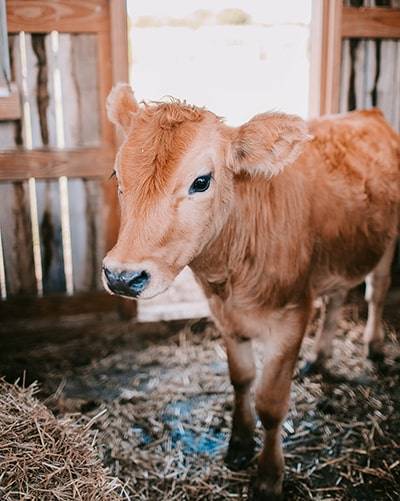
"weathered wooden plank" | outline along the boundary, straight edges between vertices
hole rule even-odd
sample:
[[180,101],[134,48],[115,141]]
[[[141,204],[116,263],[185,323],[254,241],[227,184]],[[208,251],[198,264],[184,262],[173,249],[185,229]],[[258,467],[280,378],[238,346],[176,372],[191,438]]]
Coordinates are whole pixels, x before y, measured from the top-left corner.
[[24,89],[24,75],[25,71],[24,50],[23,41],[24,43],[24,34],[21,33],[16,35],[12,49],[10,52],[10,57],[12,64],[12,77],[18,86],[23,108],[21,120],[16,121],[15,145],[23,147],[29,147],[29,139],[26,133],[26,117]]
[[109,29],[109,21],[108,16],[109,2],[106,0],[8,0],[6,4],[8,28],[9,32],[17,32],[22,31],[34,33],[44,33],[54,31],[72,33],[83,33],[104,32]]
[[8,167],[6,162],[4,167],[9,171],[9,175],[2,178],[2,174],[1,157],[6,149],[8,150],[7,157],[11,158],[15,157],[15,150],[12,149],[15,147],[15,133],[16,123],[12,121],[5,121],[0,123],[0,180],[15,179],[12,175],[12,169]]
[[42,103],[43,99],[47,99],[47,95],[43,98],[39,94],[42,90],[42,86],[39,84],[40,80],[44,80],[47,69],[43,60],[39,61],[42,56],[40,52],[42,38],[26,33],[24,35],[24,42],[26,54],[26,72],[24,101],[28,104],[29,116],[30,148],[41,148],[44,144],[41,131],[39,105],[43,108]]
[[339,111],[342,113],[348,110],[348,102],[350,85],[351,67],[350,40],[343,40],[342,44],[341,65],[341,75],[340,92]]
[[341,36],[349,38],[400,38],[400,9],[386,8],[382,7],[370,8],[343,7],[342,20]]
[[[1,201],[0,222],[3,250],[3,255],[6,283],[7,297],[22,294],[36,294],[36,280],[34,268],[32,233],[30,213],[29,186],[27,182],[0,183],[0,197]],[[13,79],[17,82],[19,88],[22,88],[23,69],[20,36],[10,38],[10,59]],[[20,123],[19,121],[8,127],[13,130],[13,134],[0,135],[0,145],[9,147],[22,143],[23,137]]]
[[[20,294],[36,293],[36,286],[34,274],[32,247],[32,241],[30,227],[28,191],[26,183],[13,183],[0,183],[0,198],[1,202],[0,219],[0,226],[2,245],[2,253],[5,282],[1,284],[8,297]],[[0,127],[0,147],[5,146],[9,148],[15,145],[15,124],[3,123]]]
[[1,201],[0,224],[3,248],[3,253],[6,283],[7,296],[36,294],[36,281],[34,270],[33,250],[31,224],[29,205],[29,190],[26,182],[15,182],[13,183],[0,183],[0,197]]
[[[88,231],[87,223],[85,219],[85,203],[86,195],[82,179],[75,179],[68,182],[69,212],[69,227],[71,246],[71,261],[73,285],[75,291],[81,290],[85,290],[88,279],[88,271],[85,266],[85,250],[88,243],[87,239]],[[82,140],[80,115],[79,112],[78,85],[76,80],[76,76],[73,71],[72,50],[71,38],[70,35],[60,35],[60,52],[63,59],[62,70],[64,125],[65,145],[68,147],[77,146]]]
[[[129,48],[128,37],[127,8],[127,2],[124,0],[115,0],[110,6],[111,32],[112,66],[113,83],[122,82],[129,82],[129,65],[130,65],[128,49]],[[115,133],[119,142],[123,141],[122,132],[119,127],[115,132]]]
[[0,57],[2,69],[0,73],[0,90],[10,90],[9,88],[11,80],[11,69],[10,65],[8,45],[7,36],[6,15],[5,0],[0,0]]
[[[114,67],[112,61],[114,54],[118,51],[118,47],[126,42],[125,38],[126,32],[117,33],[117,25],[112,29],[115,39],[115,45],[111,46],[111,41],[109,36],[101,33],[98,37],[98,56],[99,78],[100,118],[102,140],[103,144],[111,144],[115,146],[118,142],[118,138],[114,128],[108,119],[105,105],[107,96],[111,89],[113,84],[121,81],[126,83],[129,79],[128,62],[119,68]],[[105,237],[105,246],[106,250],[110,249],[115,244],[119,228],[119,217],[118,199],[116,191],[108,182],[103,183],[104,196],[103,215],[106,232]]]
[[71,142],[71,147],[93,147],[99,145],[101,141],[100,136],[100,109],[98,74],[97,47],[97,35],[74,35],[70,37],[70,43],[71,75],[73,76],[76,89],[77,115],[77,135]]
[[394,82],[393,86],[394,90],[393,101],[392,107],[393,105],[392,126],[400,133],[400,40],[396,40],[396,57],[395,61]]
[[60,211],[60,195],[59,182],[46,180],[36,182],[37,198],[37,205],[39,222],[40,242],[42,266],[43,293],[47,294],[55,292],[64,292],[66,289],[66,284],[64,268],[62,233]]
[[21,118],[21,110],[19,93],[17,88],[15,84],[11,84],[10,94],[6,96],[0,96],[0,120],[16,120]]
[[364,40],[365,48],[365,65],[364,69],[365,79],[365,96],[363,102],[363,108],[370,108],[374,106],[374,95],[375,83],[377,71],[377,46],[375,40]]
[[[85,179],[80,181],[81,185],[78,189],[83,188],[85,206],[83,212],[85,218],[81,218],[82,223],[85,227],[85,240],[74,238],[73,243],[73,250],[75,254],[74,268],[75,272],[74,276],[77,290],[94,290],[100,286],[101,263],[104,251],[102,216],[103,192],[100,181]],[[72,50],[73,72],[77,84],[78,106],[78,113],[80,128],[79,145],[88,146],[100,143],[100,106],[97,67],[97,38],[92,35],[74,35],[72,39]],[[78,228],[76,217],[75,222],[71,227],[73,232]],[[76,180],[71,183],[78,184]]]
[[101,288],[101,262],[104,255],[104,243],[102,223],[102,191],[100,182],[91,180],[79,180],[76,185],[70,183],[70,211],[72,248],[74,279],[74,289],[78,291],[87,291]]
[[[45,66],[38,61],[40,54],[38,56],[36,49],[40,48],[40,39],[32,41],[32,35],[24,32],[21,36],[22,48],[25,55],[25,70],[23,86],[24,114],[24,118],[23,125],[26,149],[42,147],[43,143],[40,122],[39,108],[38,107],[40,101],[38,92],[40,79],[43,78],[43,71],[46,71]],[[40,238],[39,217],[37,207],[37,189],[36,180],[32,177],[29,178],[30,200],[30,205],[35,272],[37,283],[38,295],[43,295],[43,277]]]
[[[20,180],[32,177],[41,179],[52,178],[56,178],[61,176],[94,178],[109,177],[112,172],[115,154],[112,148],[86,148],[70,150],[66,149],[46,149],[27,151],[19,150],[17,155],[14,150],[2,150],[0,145],[0,180],[8,180],[13,179]],[[10,131],[10,137],[6,147],[8,148],[13,145],[14,127]]]
[[355,71],[354,90],[355,90],[355,109],[361,109],[365,107],[366,87],[366,73],[365,75],[366,67],[366,40],[358,40],[357,47],[355,53],[355,63],[354,67]]
[[[65,138],[67,147],[86,146],[100,144],[100,121],[97,70],[97,38],[92,35],[60,35],[60,50],[62,44],[64,57],[62,77],[64,102]],[[71,235],[73,266],[74,290],[83,291],[96,289],[99,282],[102,255],[101,222],[101,204],[102,192],[98,181],[78,179],[69,180],[69,196],[71,201],[70,206]]]
[[[85,245],[86,241],[86,227],[84,218],[85,192],[81,189],[82,183],[81,178],[71,181],[64,180],[64,185],[67,197],[65,201],[62,214],[63,220],[64,248],[67,252],[68,258],[65,262],[66,273],[70,280],[67,288],[76,290],[75,277],[79,281],[85,281],[84,270],[79,268],[79,262],[76,258],[76,246]],[[68,34],[59,34],[58,63],[60,73],[62,125],[64,146],[68,148],[77,147],[81,140],[81,123],[79,113],[79,92],[77,80],[77,76],[74,72],[72,53],[72,36]],[[78,240],[74,238],[73,232],[80,236]],[[70,221],[73,215],[77,216],[75,220]]]
[[[315,95],[310,93],[310,110],[311,114],[322,114],[338,112],[339,106],[340,68],[341,44],[341,26],[342,0],[333,0],[328,2],[313,2],[313,19],[311,36],[313,45],[311,55],[311,81]],[[319,81],[319,86],[314,83]]]
[[399,89],[395,87],[396,83],[397,49],[398,41],[386,40],[381,43],[381,69],[377,86],[377,105],[384,112],[385,116],[393,126],[397,127],[396,120],[397,110],[394,109],[394,98]]
[[[67,289],[64,269],[64,259],[61,220],[60,186],[58,181],[38,180],[36,184],[38,222],[39,230],[42,273],[43,293],[63,292]],[[57,121],[57,90],[56,86],[57,52],[52,35],[36,34],[32,36],[32,47],[37,59],[38,70],[36,90],[41,142],[45,146],[60,147],[60,132]]]
[[[105,114],[105,99],[112,84],[129,81],[129,73],[127,23],[127,9],[125,0],[115,0],[110,5],[111,24],[109,39],[99,34],[99,67],[100,89],[100,105],[103,141],[107,143],[111,141],[116,146],[122,139],[110,125]],[[102,215],[104,223],[104,239],[105,250],[109,250],[115,243],[119,226],[119,208],[116,190],[106,182],[103,186],[104,199]],[[119,308],[121,318],[127,319],[136,315],[138,303],[127,300],[120,299]],[[112,60],[112,67],[107,63]]]
[[21,297],[15,297],[0,302],[0,318],[4,322],[17,319],[54,319],[60,317],[83,314],[104,313],[116,311],[118,300],[119,299],[104,292],[99,292],[95,291],[88,294],[77,294],[69,298],[63,294],[53,294],[42,298],[25,296]]
[[[2,240],[6,237],[3,227],[4,224],[8,224],[6,218],[11,218],[11,213],[9,213],[9,205],[8,201],[9,193],[12,189],[11,183],[5,184],[0,184],[0,195],[7,195],[6,199],[2,199],[0,215],[0,231],[1,241],[0,260],[1,258],[0,266],[1,272],[0,277],[1,297],[4,299],[7,295],[5,268],[5,258],[3,248],[10,244],[9,242],[3,244]],[[10,149],[15,148],[15,131],[16,123],[11,121],[0,122],[0,151],[5,148]],[[12,48],[15,40],[15,36],[9,37],[9,44],[10,52],[12,52]]]
[[349,41],[350,47],[350,65],[351,69],[350,76],[350,83],[348,91],[348,95],[347,110],[369,108],[373,106],[373,95],[375,87],[377,67],[377,50],[375,41],[371,40],[363,40],[353,39]]

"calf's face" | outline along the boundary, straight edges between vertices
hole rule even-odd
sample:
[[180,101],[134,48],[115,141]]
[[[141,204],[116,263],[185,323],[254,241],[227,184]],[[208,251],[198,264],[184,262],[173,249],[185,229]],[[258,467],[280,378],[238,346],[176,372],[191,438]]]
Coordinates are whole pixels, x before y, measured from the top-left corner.
[[138,105],[129,86],[121,84],[114,88],[108,99],[108,112],[110,120],[120,127],[125,137],[115,161],[115,175],[117,180],[121,214],[120,232],[116,244],[103,261],[103,282],[107,291],[127,297],[150,298],[166,290],[180,271],[196,257],[217,237],[234,207],[235,189],[235,176],[239,174],[272,176],[298,156],[307,137],[304,123],[300,118],[278,114],[266,114],[257,116],[239,128],[226,127],[213,113],[177,102]]

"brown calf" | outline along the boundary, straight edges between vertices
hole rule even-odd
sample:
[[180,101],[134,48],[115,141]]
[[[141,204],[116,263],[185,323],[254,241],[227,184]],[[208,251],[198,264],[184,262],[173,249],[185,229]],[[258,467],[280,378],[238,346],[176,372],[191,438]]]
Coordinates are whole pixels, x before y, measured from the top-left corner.
[[272,113],[260,114],[238,128],[228,127],[211,112],[177,102],[138,105],[129,86],[120,84],[110,94],[108,105],[109,118],[126,134],[115,163],[121,209],[121,226],[117,243],[104,260],[104,284],[108,291],[129,297],[149,298],[164,291],[186,264],[190,266],[206,294],[215,322],[223,334],[227,350],[230,375],[235,394],[234,423],[226,461],[235,467],[243,467],[253,453],[254,414],[249,391],[255,377],[251,340],[257,336],[266,343],[264,367],[256,392],[256,409],[265,429],[265,443],[259,458],[258,476],[253,490],[255,499],[265,500],[278,499],[281,494],[284,464],[279,428],[287,412],[292,375],[309,318],[312,299],[321,294],[328,298],[325,317],[317,341],[312,364],[319,365],[329,356],[339,308],[348,289],[367,279],[368,322],[365,331],[366,345],[370,354],[381,354],[383,335],[381,321],[382,307],[389,280],[389,268],[399,227],[400,180],[399,161],[399,139],[378,110],[357,112],[305,122],[298,117]]

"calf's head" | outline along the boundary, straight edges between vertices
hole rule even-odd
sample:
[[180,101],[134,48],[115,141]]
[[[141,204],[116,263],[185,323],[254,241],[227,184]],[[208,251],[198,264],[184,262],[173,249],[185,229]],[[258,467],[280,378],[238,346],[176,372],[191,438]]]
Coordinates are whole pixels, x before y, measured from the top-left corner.
[[137,104],[130,86],[120,83],[110,93],[107,104],[109,119],[121,129],[124,139],[116,158],[115,167],[121,213],[120,229],[117,243],[103,261],[103,282],[108,291],[128,297],[151,298],[167,289],[179,272],[196,257],[217,237],[229,216],[235,209],[235,179],[239,176],[263,176],[270,177],[295,160],[300,153],[307,138],[305,123],[298,117],[281,114],[260,114],[238,128],[227,127],[214,113],[175,101],[165,103]]

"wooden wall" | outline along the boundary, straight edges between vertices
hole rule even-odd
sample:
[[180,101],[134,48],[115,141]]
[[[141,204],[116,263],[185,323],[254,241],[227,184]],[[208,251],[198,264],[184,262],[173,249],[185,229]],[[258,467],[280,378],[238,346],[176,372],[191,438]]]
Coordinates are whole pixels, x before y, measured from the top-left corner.
[[[396,130],[400,132],[400,0],[313,0],[313,12],[311,30],[310,116],[350,111],[356,109],[376,107],[381,108],[387,119]],[[393,264],[396,281],[400,283],[400,244]]]
[[[94,299],[101,293],[101,262],[106,249],[113,244],[118,229],[118,219],[115,186],[107,179],[112,171],[116,142],[113,130],[105,115],[105,100],[113,81],[127,81],[128,73],[126,23],[126,6],[124,0],[87,0],[80,2],[73,0],[10,0],[6,3],[9,35],[9,50],[13,82],[17,85],[21,107],[21,118],[14,120],[0,120],[0,288],[2,300],[0,314],[8,312],[7,305],[23,305],[28,310],[45,311],[39,304],[32,308],[29,299],[79,297],[75,304],[79,313],[81,297]],[[97,302],[103,308],[105,300]],[[112,64],[119,60],[119,68]],[[114,308],[117,303],[110,296]]]
[[[364,37],[343,37],[341,48],[339,107],[340,112],[373,107],[379,107],[384,113],[386,118],[396,130],[400,132],[400,38]],[[400,9],[400,0],[344,0],[344,6],[361,9],[378,7],[384,9]],[[397,250],[393,266],[396,275],[400,273],[400,244]]]
[[[90,291],[98,288],[100,263],[104,251],[100,237],[102,233],[100,211],[102,200],[101,180],[80,178],[68,179],[58,177],[53,179],[34,179],[4,182],[0,183],[0,227],[2,238],[6,297],[22,294],[45,294],[56,292]],[[0,147],[8,150],[22,147],[28,150],[45,147],[72,148],[100,145],[99,107],[96,34],[38,34],[21,33],[10,37],[10,50],[13,76],[20,90],[23,107],[22,121],[0,122]]]
[[[339,111],[344,111],[363,108],[376,107],[381,108],[387,118],[396,130],[400,131],[400,40],[383,38],[352,38],[343,38],[342,44],[341,63],[340,96]],[[400,0],[345,0],[344,5],[358,8],[367,7],[383,7],[400,8]]]

